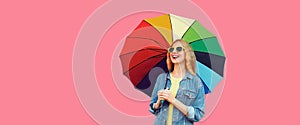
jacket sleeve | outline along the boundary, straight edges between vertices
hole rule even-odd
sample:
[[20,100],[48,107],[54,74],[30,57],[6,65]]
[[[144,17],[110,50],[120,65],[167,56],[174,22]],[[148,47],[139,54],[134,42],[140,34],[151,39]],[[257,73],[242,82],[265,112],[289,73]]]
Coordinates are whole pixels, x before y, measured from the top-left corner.
[[152,114],[157,115],[160,111],[161,105],[158,109],[154,109],[154,103],[156,103],[158,99],[157,93],[159,90],[161,85],[159,85],[163,83],[161,82],[164,81],[165,76],[164,72],[163,74],[160,74],[157,79],[153,90],[152,92],[151,101],[149,106],[149,110]]
[[192,106],[188,106],[187,109],[188,114],[187,116],[190,121],[196,122],[200,121],[203,117],[205,113],[204,110],[205,103],[204,102],[205,95],[204,88],[203,84],[200,79],[198,80],[196,80],[196,81],[201,83],[200,87],[199,87],[197,95],[195,101]]

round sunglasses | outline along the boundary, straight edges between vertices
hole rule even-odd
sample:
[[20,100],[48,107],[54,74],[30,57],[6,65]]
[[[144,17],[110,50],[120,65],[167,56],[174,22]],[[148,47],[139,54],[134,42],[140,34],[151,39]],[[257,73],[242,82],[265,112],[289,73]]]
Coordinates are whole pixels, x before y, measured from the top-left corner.
[[169,53],[172,53],[175,49],[177,52],[181,52],[184,48],[183,47],[179,47],[173,48],[175,47],[170,47],[168,50]]

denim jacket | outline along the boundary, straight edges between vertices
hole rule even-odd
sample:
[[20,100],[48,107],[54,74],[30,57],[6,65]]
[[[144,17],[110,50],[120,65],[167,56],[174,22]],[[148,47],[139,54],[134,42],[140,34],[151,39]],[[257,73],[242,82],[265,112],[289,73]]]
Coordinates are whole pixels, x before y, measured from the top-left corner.
[[[199,77],[197,76],[192,75],[188,72],[186,72],[186,75],[180,82],[179,88],[175,98],[180,101],[187,106],[188,113],[187,117],[179,110],[174,106],[172,120],[173,125],[193,125],[193,122],[198,122],[204,115],[204,98],[205,94],[204,91],[204,87]],[[154,125],[165,125],[167,120],[169,103],[168,101],[164,101],[157,110],[153,108],[153,104],[156,103],[157,99],[158,99],[157,92],[162,89],[164,89],[166,83],[167,88],[170,88],[171,84],[170,77],[169,73],[163,73],[158,76],[158,77],[154,88],[152,94],[149,111],[153,114],[156,115],[156,119]]]

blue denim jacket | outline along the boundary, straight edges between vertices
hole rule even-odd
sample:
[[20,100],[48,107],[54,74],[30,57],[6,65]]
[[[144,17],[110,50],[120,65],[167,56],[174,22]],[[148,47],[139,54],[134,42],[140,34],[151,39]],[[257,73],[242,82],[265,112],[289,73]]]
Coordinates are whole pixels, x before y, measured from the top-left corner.
[[[204,98],[205,94],[204,91],[204,87],[199,77],[197,76],[192,75],[186,71],[186,75],[180,82],[179,88],[177,94],[175,98],[180,101],[188,107],[188,115],[186,116],[179,110],[178,109],[174,107],[173,112],[172,121],[173,125],[193,125],[193,122],[198,122],[204,115]],[[165,84],[167,84],[167,88],[170,88],[171,84],[169,73],[163,73],[158,76],[158,77],[154,88],[152,94],[150,106],[149,110],[152,114],[156,115],[156,119],[154,125],[165,125],[167,120],[169,103],[165,100],[163,104],[162,103],[158,109],[153,109],[153,104],[156,103],[157,99],[158,99],[157,92],[162,89],[164,89]]]

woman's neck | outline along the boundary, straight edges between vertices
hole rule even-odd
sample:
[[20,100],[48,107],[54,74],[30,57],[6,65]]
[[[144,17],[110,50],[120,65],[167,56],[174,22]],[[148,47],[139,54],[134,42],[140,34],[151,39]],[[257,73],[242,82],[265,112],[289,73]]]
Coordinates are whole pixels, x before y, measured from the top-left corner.
[[177,78],[183,78],[185,76],[186,72],[186,70],[185,63],[178,63],[174,64],[174,70],[172,72],[172,76],[176,77]]

